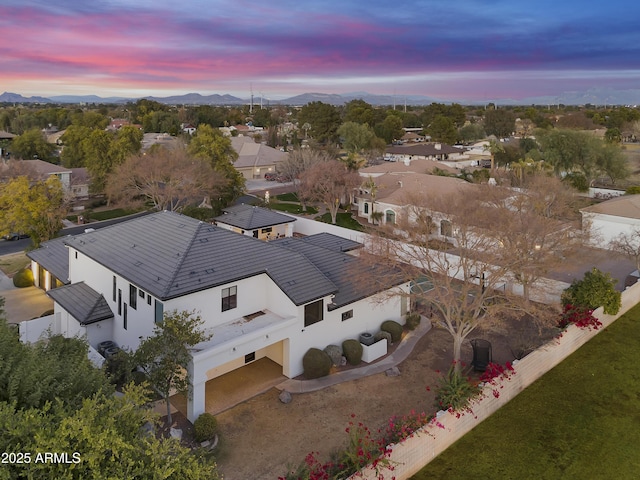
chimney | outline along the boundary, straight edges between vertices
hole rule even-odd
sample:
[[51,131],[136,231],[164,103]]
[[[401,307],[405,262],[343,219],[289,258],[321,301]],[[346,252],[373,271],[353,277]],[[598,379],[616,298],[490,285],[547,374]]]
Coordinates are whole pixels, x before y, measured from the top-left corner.
[[439,143],[435,143],[434,146],[435,149],[437,150],[441,150],[441,144]]

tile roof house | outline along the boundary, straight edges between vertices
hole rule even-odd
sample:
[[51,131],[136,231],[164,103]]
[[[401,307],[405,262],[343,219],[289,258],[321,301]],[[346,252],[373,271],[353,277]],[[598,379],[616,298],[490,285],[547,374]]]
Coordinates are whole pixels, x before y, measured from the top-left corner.
[[265,173],[270,172],[275,172],[278,164],[287,158],[288,154],[261,143],[256,143],[251,137],[242,135],[235,137],[231,137],[232,146],[238,154],[238,159],[234,162],[234,166],[238,171],[242,173],[245,179],[257,179],[264,178]]
[[580,210],[582,217],[583,228],[589,228],[591,231],[592,242],[598,246],[605,246],[616,237],[623,233],[631,233],[635,230],[640,228],[640,195],[624,195],[600,203],[589,206]]
[[428,143],[426,144],[413,144],[405,146],[396,146],[390,147],[385,150],[385,158],[395,161],[409,163],[415,159],[421,159],[437,161],[460,159],[466,158],[462,149],[445,144],[439,143]]
[[[142,339],[152,334],[154,327],[166,311],[196,311],[204,321],[204,329],[212,335],[211,339],[193,347],[189,369],[191,376],[191,394],[187,404],[188,418],[192,421],[205,411],[206,381],[265,357],[281,366],[283,375],[291,378],[303,374],[302,359],[309,348],[322,348],[358,336],[363,332],[376,332],[385,318],[402,322],[409,305],[404,297],[373,301],[386,289],[409,290],[407,280],[392,273],[385,285],[358,280],[358,271],[364,279],[374,275],[379,279],[382,267],[369,267],[348,252],[358,246],[357,242],[325,234],[266,242],[172,212],[158,212],[97,230],[51,242],[29,254],[34,271],[51,268],[59,279],[66,278],[68,283],[48,292],[54,301],[53,330],[69,335],[85,336],[94,348],[102,342],[113,341],[123,348],[136,349]],[[68,274],[62,272],[61,245],[67,250]]]
[[222,228],[225,228],[246,235],[263,240],[269,240],[284,237],[291,237],[293,234],[293,223],[296,219],[294,217],[256,206],[243,204],[225,208],[223,215],[214,218],[215,224]]

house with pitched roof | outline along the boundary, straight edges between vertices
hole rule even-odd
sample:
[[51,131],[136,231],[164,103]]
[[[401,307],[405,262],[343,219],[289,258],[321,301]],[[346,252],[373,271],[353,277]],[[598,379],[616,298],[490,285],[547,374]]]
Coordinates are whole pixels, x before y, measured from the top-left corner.
[[603,202],[586,207],[580,210],[582,217],[583,228],[590,228],[591,240],[596,246],[605,246],[613,239],[623,233],[630,234],[635,230],[640,229],[640,195],[624,195]]
[[214,223],[222,228],[225,228],[241,234],[264,240],[269,240],[284,237],[290,237],[293,235],[295,218],[275,211],[251,205],[241,204],[223,209],[224,214],[214,218]]
[[394,146],[390,147],[385,150],[385,158],[389,161],[395,161],[409,163],[415,159],[420,159],[436,161],[454,160],[461,159],[466,159],[465,153],[462,149],[445,144],[439,143],[428,143],[424,144],[412,144],[405,146]]
[[[205,411],[206,383],[212,379],[265,357],[281,367],[283,375],[292,378],[303,373],[302,358],[311,347],[320,348],[358,337],[361,332],[377,332],[383,320],[392,319],[403,323],[409,305],[405,296],[386,296],[389,291],[410,289],[407,279],[381,267],[371,267],[349,252],[358,246],[356,242],[327,234],[285,238],[268,242],[172,212],[163,211],[100,229],[46,243],[41,249],[29,253],[34,271],[42,268],[54,272],[61,285],[47,292],[55,300],[51,329],[66,335],[84,336],[95,349],[101,342],[114,341],[119,347],[135,350],[143,339],[153,334],[154,325],[161,323],[165,312],[195,310],[204,321],[204,327],[212,339],[194,346],[188,369],[191,375],[191,388],[187,406],[188,418],[192,421]],[[369,280],[373,277],[386,279],[384,285]],[[67,263],[61,258],[64,247]]]
[[252,137],[243,135],[235,137],[231,137],[232,146],[238,154],[238,158],[234,163],[234,167],[243,174],[245,179],[262,179],[267,172],[276,172],[278,164],[286,159],[288,154],[279,150],[268,146],[262,143],[256,143]]

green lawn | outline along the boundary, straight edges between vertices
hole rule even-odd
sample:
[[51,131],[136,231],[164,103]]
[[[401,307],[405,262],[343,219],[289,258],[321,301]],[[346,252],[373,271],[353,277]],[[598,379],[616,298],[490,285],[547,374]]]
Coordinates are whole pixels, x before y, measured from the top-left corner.
[[[353,218],[351,213],[338,213],[336,219],[336,225],[346,228],[363,232],[364,228],[358,221]],[[331,223],[331,216],[328,212],[320,216],[315,219],[326,223]]]
[[[88,216],[91,221],[99,221],[117,218],[133,214],[138,212],[138,210],[121,209],[115,209],[102,211],[92,212],[88,213]],[[87,215],[85,213],[85,218]]]
[[517,397],[443,453],[412,478],[416,480],[437,479],[628,479],[637,478],[640,470],[640,375],[638,356],[640,349],[640,305],[634,308],[560,364],[521,393]]
[[288,193],[287,193],[276,195],[275,198],[280,201],[293,202],[297,202],[299,201],[296,194],[292,192]]
[[274,202],[270,202],[267,207],[274,210],[282,211],[294,214],[317,214],[318,210],[314,207],[309,206],[305,212],[299,204],[280,203]]

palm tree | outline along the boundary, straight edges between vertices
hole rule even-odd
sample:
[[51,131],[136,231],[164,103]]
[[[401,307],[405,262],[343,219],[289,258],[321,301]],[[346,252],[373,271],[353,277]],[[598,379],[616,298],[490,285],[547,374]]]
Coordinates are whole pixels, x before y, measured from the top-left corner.
[[492,139],[484,148],[485,151],[489,151],[491,155],[491,172],[494,172],[495,168],[495,155],[498,153],[504,153],[504,147],[497,141]]

